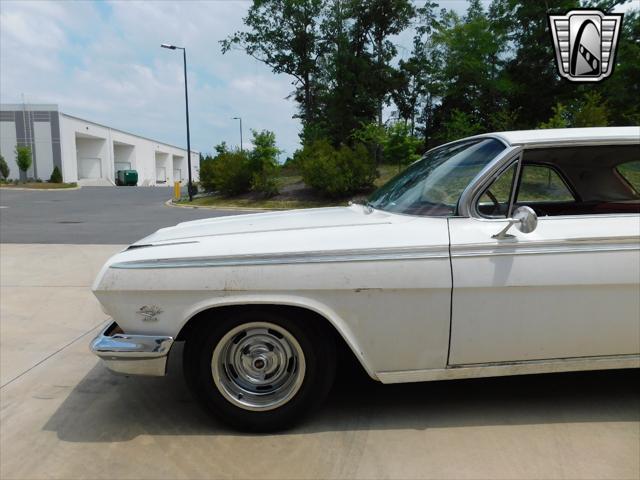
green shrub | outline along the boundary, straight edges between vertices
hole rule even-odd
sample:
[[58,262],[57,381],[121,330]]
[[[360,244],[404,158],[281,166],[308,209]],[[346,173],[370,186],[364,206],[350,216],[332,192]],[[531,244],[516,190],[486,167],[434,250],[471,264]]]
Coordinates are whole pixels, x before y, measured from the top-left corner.
[[604,101],[599,93],[597,91],[593,92],[587,92],[582,100],[573,113],[573,118],[572,127],[603,127],[609,125],[608,116],[609,118],[609,113],[606,102]]
[[52,183],[62,183],[63,180],[62,175],[58,166],[55,166],[50,177],[49,182]]
[[278,193],[277,175],[279,170],[278,159],[280,152],[275,143],[275,133],[265,130],[260,132],[253,130],[253,137],[252,141],[254,148],[249,155],[250,167],[252,174],[251,188],[255,191],[261,193],[266,197],[271,197]]
[[440,141],[447,142],[471,136],[482,133],[483,127],[472,114],[455,109],[454,109],[446,120],[443,122],[441,131],[438,137]]
[[251,189],[262,194],[267,198],[275,196],[279,193],[277,177],[279,169],[278,165],[272,164],[264,164],[260,170],[252,173]]
[[245,193],[251,190],[261,193],[266,197],[270,197],[278,193],[277,177],[280,166],[276,160],[281,151],[275,146],[275,134],[265,130],[261,132],[253,131],[253,141],[254,149],[249,152],[236,151],[230,151],[224,142],[214,146],[216,153],[214,157],[209,156],[201,157],[200,164],[200,185],[205,192],[216,192],[226,196],[231,196]]
[[375,162],[366,147],[360,143],[355,144],[354,148],[343,145],[336,149],[324,138],[305,147],[300,156],[302,176],[305,183],[327,197],[340,198],[366,189],[372,186],[377,174]]
[[16,146],[15,152],[16,156],[16,162],[20,171],[25,172],[29,169],[32,163],[32,158],[31,149],[27,146]]
[[9,175],[10,171],[7,163],[2,155],[0,155],[0,175],[4,181],[5,180],[6,180]]
[[376,163],[381,163],[397,165],[408,165],[421,157],[418,153],[421,146],[422,142],[418,137],[411,135],[409,127],[403,122],[396,122],[387,127],[381,126],[376,123],[364,124],[352,133],[352,138],[366,146],[370,155],[376,159]]
[[561,103],[557,101],[557,104],[552,108],[553,114],[547,122],[543,122],[539,124],[538,128],[542,129],[561,128],[568,128],[570,125],[569,114],[565,106]]
[[203,189],[208,192],[218,192],[227,196],[235,195],[247,192],[251,188],[252,174],[250,167],[248,155],[246,153],[238,151],[226,151],[219,154],[211,160],[203,160],[200,169],[200,183]]
[[410,135],[409,127],[402,122],[397,122],[389,127],[383,144],[384,158],[384,163],[401,166],[410,164],[419,159],[420,155],[417,153],[422,141],[416,137]]

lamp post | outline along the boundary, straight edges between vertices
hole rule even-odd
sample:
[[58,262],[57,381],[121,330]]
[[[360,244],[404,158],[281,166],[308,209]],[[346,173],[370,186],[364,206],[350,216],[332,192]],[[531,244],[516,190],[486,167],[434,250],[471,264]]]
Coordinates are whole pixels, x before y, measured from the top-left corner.
[[173,50],[183,50],[184,83],[185,89],[185,98],[186,120],[187,140],[188,162],[188,194],[190,203],[193,199],[192,192],[192,172],[191,161],[190,138],[189,118],[188,99],[187,79],[186,56],[186,48],[168,44],[162,44],[161,47]]
[[240,117],[233,117],[234,120],[239,120],[240,132],[240,145],[241,153],[243,150],[243,137],[242,122],[242,118]]

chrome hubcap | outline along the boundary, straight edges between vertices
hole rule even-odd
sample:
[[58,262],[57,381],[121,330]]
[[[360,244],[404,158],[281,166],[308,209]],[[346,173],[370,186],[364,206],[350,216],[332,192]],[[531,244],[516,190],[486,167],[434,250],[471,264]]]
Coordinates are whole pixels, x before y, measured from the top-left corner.
[[228,401],[244,409],[255,411],[270,410],[284,405],[296,394],[303,382],[305,371],[305,361],[304,354],[298,342],[288,331],[277,325],[267,322],[251,322],[234,328],[223,337],[214,349],[211,365],[213,379],[217,388]]

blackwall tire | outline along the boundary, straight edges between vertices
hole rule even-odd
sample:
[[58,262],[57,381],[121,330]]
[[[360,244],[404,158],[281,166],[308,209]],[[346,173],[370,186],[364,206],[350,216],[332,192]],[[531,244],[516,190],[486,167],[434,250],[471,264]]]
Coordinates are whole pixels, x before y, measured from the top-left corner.
[[336,365],[336,348],[333,336],[317,318],[303,315],[299,318],[267,311],[252,310],[236,313],[223,318],[212,318],[203,331],[199,332],[185,347],[184,369],[187,382],[205,405],[217,418],[237,429],[254,432],[270,432],[290,428],[305,416],[319,407],[325,399],[333,383]]

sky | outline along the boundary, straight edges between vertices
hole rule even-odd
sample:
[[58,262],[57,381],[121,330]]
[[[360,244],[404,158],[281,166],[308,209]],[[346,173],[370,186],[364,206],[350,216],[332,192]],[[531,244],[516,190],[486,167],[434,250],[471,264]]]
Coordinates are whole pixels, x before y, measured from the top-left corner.
[[[211,153],[215,144],[225,141],[231,146],[239,146],[239,124],[231,117],[243,117],[244,148],[250,148],[251,129],[275,131],[278,147],[283,150],[282,161],[298,148],[300,122],[293,118],[297,105],[288,98],[293,89],[291,76],[273,74],[268,67],[238,50],[222,55],[218,42],[243,27],[242,20],[252,2],[245,0],[160,1],[76,1],[0,0],[0,103],[28,103],[55,103],[65,113],[179,146],[186,146],[186,130],[184,116],[184,92],[182,56],[180,51],[159,48],[163,42],[187,47],[189,100],[192,149]],[[468,4],[465,0],[439,1],[441,7],[464,12]],[[411,47],[411,34],[405,33],[398,38],[400,55],[407,55]]]
[[241,115],[247,140],[251,129],[269,129],[275,131],[282,149],[295,150],[299,123],[291,118],[296,106],[286,98],[291,90],[290,80],[283,76],[273,75],[267,67],[238,51],[222,56],[218,42],[239,28],[250,3],[237,1],[170,2],[11,1],[2,0],[0,4],[0,102],[5,103],[22,103],[22,94],[26,103],[56,103],[63,112],[179,146],[186,145],[182,52],[159,48],[161,43],[170,43],[187,47],[189,97],[192,149],[211,152],[213,145],[225,140],[231,145],[239,144],[239,124],[232,117]]

